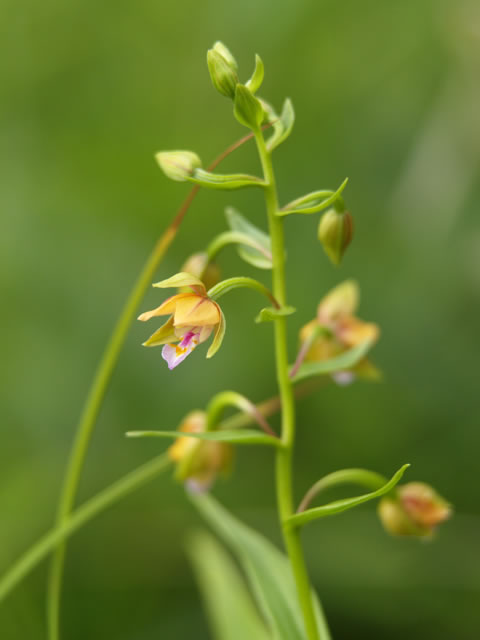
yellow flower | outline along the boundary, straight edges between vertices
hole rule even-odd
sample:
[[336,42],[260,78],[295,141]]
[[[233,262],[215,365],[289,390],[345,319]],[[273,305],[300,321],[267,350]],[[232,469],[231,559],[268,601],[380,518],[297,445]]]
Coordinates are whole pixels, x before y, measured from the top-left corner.
[[[321,301],[318,306],[316,318],[304,326],[300,332],[300,340],[302,345],[307,345],[307,349],[304,359],[308,361],[323,361],[339,355],[343,352],[366,341],[373,343],[377,341],[380,333],[379,328],[376,324],[364,322],[354,315],[359,305],[359,292],[358,285],[353,280],[347,280],[330,291]],[[333,374],[334,379],[340,383],[349,383],[355,375],[376,379],[380,376],[380,372],[364,357],[359,363],[349,371]]]
[[[218,474],[227,472],[230,468],[233,452],[231,445],[222,442],[204,441],[188,437],[180,437],[168,450],[169,458],[177,463],[177,477],[186,484],[189,489],[195,491],[204,491],[210,488]],[[187,433],[201,433],[205,431],[206,423],[206,412],[196,410],[186,415],[178,430]]]
[[170,370],[179,364],[200,344],[207,340],[215,329],[214,339],[207,353],[207,358],[212,357],[220,347],[225,331],[225,320],[219,305],[208,297],[205,286],[199,278],[187,273],[180,273],[168,279],[152,285],[159,288],[180,287],[189,287],[191,292],[177,294],[169,298],[158,307],[139,316],[138,320],[145,321],[157,316],[170,315],[169,319],[145,342],[143,346],[158,346],[163,345],[162,356],[166,361]]
[[449,518],[452,513],[451,506],[430,486],[424,483],[412,482],[399,487],[393,496],[383,497],[379,503],[378,512],[383,525],[387,531],[395,535],[425,537],[431,536],[435,526]]

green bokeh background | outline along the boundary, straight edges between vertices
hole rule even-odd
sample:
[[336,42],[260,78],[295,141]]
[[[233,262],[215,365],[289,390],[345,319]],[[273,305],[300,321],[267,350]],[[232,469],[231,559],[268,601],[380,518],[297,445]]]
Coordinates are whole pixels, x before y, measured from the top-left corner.
[[[340,269],[331,267],[316,240],[316,216],[287,220],[289,298],[298,311],[289,321],[292,355],[298,328],[312,317],[318,301],[328,288],[348,277],[356,277],[362,288],[361,317],[380,323],[383,333],[373,357],[386,374],[382,385],[331,386],[300,403],[296,459],[298,496],[320,475],[347,466],[364,466],[389,475],[404,462],[412,463],[408,478],[430,482],[455,505],[456,514],[431,544],[391,539],[382,531],[371,505],[309,527],[304,537],[309,564],[336,638],[470,640],[478,637],[480,581],[478,486],[479,393],[480,181],[480,9],[476,0],[345,0],[154,2],[0,0],[0,251],[1,321],[0,571],[51,525],[74,429],[96,363],[119,311],[148,252],[188,189],[165,179],[152,159],[158,149],[191,148],[207,162],[246,131],[231,117],[231,106],[211,88],[205,62],[206,49],[220,38],[235,52],[245,80],[258,51],[267,66],[262,94],[279,108],[285,96],[292,97],[298,116],[293,135],[274,155],[283,203],[311,189],[336,187],[348,174],[347,202],[355,217],[356,237]],[[64,638],[138,640],[210,637],[183,546],[189,529],[202,525],[178,486],[164,476],[91,523],[70,541],[63,613]],[[252,323],[261,303],[254,293],[243,290],[224,299],[228,330],[222,350],[209,362],[199,352],[171,374],[157,351],[139,348],[147,327],[133,326],[95,432],[80,492],[81,501],[165,447],[160,441],[126,441],[124,431],[135,428],[173,428],[189,409],[203,406],[213,393],[232,387],[258,402],[274,393],[271,327]],[[275,517],[271,451],[242,449],[231,479],[215,488],[215,494],[239,516],[280,543]],[[224,228],[223,207],[231,202],[258,224],[265,225],[260,193],[200,193],[158,274],[159,280],[178,270],[184,258]],[[44,563],[0,607],[0,636],[5,639],[43,640],[46,567]],[[225,162],[225,169],[255,172],[259,169],[253,146],[246,146]],[[224,275],[254,274],[232,251],[220,257]],[[141,309],[156,305],[162,296],[152,290]]]

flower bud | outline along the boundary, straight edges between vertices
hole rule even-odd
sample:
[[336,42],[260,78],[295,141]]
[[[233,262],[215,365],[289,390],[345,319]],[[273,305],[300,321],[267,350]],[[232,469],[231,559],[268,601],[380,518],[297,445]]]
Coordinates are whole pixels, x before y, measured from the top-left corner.
[[169,178],[176,181],[185,181],[193,174],[194,170],[201,167],[201,160],[195,153],[188,151],[167,151],[163,152],[158,152],[155,157],[160,167],[166,175]]
[[386,530],[394,535],[406,536],[427,537],[432,535],[435,526],[449,518],[452,512],[450,505],[427,484],[418,482],[412,482],[398,488],[394,497],[388,496],[381,499],[378,508],[379,516]]
[[185,272],[200,278],[203,282],[207,290],[209,289],[219,282],[221,274],[218,266],[216,263],[208,261],[208,257],[206,253],[195,253],[188,258],[182,267],[180,271]]
[[[207,491],[212,485],[218,473],[225,473],[230,469],[233,453],[232,446],[226,443],[202,440],[186,437],[180,437],[168,450],[169,458],[177,463],[176,476],[178,480],[185,483],[190,490],[197,492]],[[206,425],[206,412],[196,410],[186,415],[178,430],[187,433],[201,433],[205,431]]]
[[348,211],[340,212],[332,208],[325,212],[321,218],[318,229],[318,237],[331,261],[336,265],[340,264],[343,254],[350,243],[353,235],[353,219],[351,215]]
[[212,82],[215,88],[224,96],[234,99],[236,84],[238,83],[237,68],[237,64],[234,58],[228,49],[221,42],[217,42],[212,49],[207,52],[207,63]]

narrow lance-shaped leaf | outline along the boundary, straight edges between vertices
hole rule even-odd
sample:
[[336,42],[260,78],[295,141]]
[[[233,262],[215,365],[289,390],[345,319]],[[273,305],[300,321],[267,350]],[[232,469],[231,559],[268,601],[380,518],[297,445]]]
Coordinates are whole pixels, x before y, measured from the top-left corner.
[[244,245],[239,246],[238,252],[242,259],[258,268],[267,269],[272,269],[272,258],[271,241],[269,235],[254,225],[235,209],[231,207],[227,207],[225,211],[227,222],[232,230],[243,233],[251,238],[262,250],[256,249],[250,246]]
[[177,431],[147,430],[130,431],[126,433],[126,437],[137,438],[141,438],[150,437],[172,439],[187,437],[202,440],[221,442],[225,442],[233,444],[258,445],[265,445],[279,447],[283,446],[282,441],[278,438],[253,430],[241,429],[243,430],[220,430],[197,433],[193,433]]
[[323,190],[310,193],[290,203],[277,212],[277,216],[284,216],[294,214],[310,214],[317,213],[332,205],[339,200],[343,203],[341,199],[341,195],[348,182],[348,178],[346,178],[336,191],[328,190]]
[[287,316],[292,314],[296,312],[295,308],[291,306],[285,306],[278,309],[271,307],[263,308],[259,313],[255,319],[256,323],[270,322],[274,321],[279,317]]
[[243,576],[223,546],[212,536],[205,532],[198,532],[188,538],[186,547],[187,553],[191,560],[203,599],[212,631],[214,640],[273,640],[272,636],[260,617],[249,592]]
[[263,187],[265,184],[263,180],[257,177],[246,174],[218,174],[198,168],[194,170],[192,174],[185,179],[203,187],[220,190],[232,190],[250,187]]
[[392,490],[401,479],[405,471],[410,465],[406,464],[400,468],[388,482],[379,489],[375,491],[355,497],[338,500],[321,506],[312,508],[292,516],[286,520],[287,524],[293,527],[299,527],[320,518],[337,514],[384,495]]
[[283,142],[285,141],[292,131],[295,119],[295,115],[293,105],[290,99],[288,97],[284,103],[281,115],[273,125],[273,133],[266,142],[267,149],[270,153]]
[[255,68],[254,72],[251,77],[247,82],[245,86],[250,90],[254,95],[261,85],[263,81],[264,75],[264,65],[262,60],[258,54],[256,54],[255,59]]
[[335,357],[325,360],[313,362],[306,362],[301,365],[293,379],[294,383],[309,377],[328,374],[352,368],[356,364],[363,358],[373,344],[371,340],[367,340]]
[[[275,640],[306,640],[303,620],[290,564],[286,556],[261,535],[236,519],[208,494],[190,496],[195,505],[209,524],[235,555],[246,575],[257,602],[269,625]],[[313,593],[317,623],[322,640],[330,640],[330,635],[317,596]]]

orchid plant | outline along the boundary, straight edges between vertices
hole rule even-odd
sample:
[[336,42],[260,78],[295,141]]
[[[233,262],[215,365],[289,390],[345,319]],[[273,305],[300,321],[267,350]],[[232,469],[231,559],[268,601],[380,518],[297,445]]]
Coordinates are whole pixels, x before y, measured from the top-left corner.
[[[361,377],[376,381],[382,376],[367,355],[379,337],[378,325],[358,319],[359,287],[355,281],[345,280],[320,299],[316,316],[301,328],[297,356],[291,360],[287,351],[288,318],[296,312],[287,299],[284,217],[321,214],[317,233],[328,259],[337,266],[353,237],[353,220],[343,198],[347,179],[335,190],[319,189],[280,206],[273,164],[273,153],[292,133],[295,117],[291,101],[287,99],[279,113],[258,94],[264,75],[264,64],[257,54],[254,72],[244,84],[239,81],[237,62],[224,44],[217,42],[206,55],[212,83],[221,95],[232,101],[235,120],[250,131],[240,142],[227,149],[227,154],[251,138],[255,141],[263,173],[260,177],[242,173],[223,174],[213,171],[224,154],[206,170],[196,152],[182,150],[162,151],[155,158],[168,179],[194,184],[192,192],[150,257],[125,307],[99,367],[79,425],[60,502],[56,526],[28,551],[0,581],[0,601],[46,554],[53,552],[48,588],[47,626],[49,640],[60,639],[60,598],[66,538],[109,505],[175,464],[177,479],[184,483],[191,501],[239,562],[234,565],[218,540],[207,533],[194,535],[187,547],[211,618],[213,635],[219,640],[327,640],[331,636],[320,602],[311,583],[300,535],[304,526],[379,498],[379,517],[389,533],[430,538],[435,527],[451,515],[451,507],[430,486],[417,482],[400,485],[407,463],[388,479],[375,472],[356,468],[338,470],[319,479],[298,502],[293,492],[294,452],[296,434],[295,399],[318,388],[315,380],[346,385]],[[175,431],[128,431],[128,437],[168,438],[175,441],[169,449],[74,510],[75,497],[88,445],[113,368],[136,310],[199,187],[221,190],[255,189],[264,195],[268,233],[257,215],[254,223],[229,206],[226,211],[227,229],[220,230],[205,249],[187,259],[180,272],[152,286],[179,290],[152,310],[141,313],[138,319],[143,322],[162,317],[168,318],[143,344],[149,347],[162,346],[161,354],[169,370],[177,367],[214,335],[205,355],[207,359],[219,352],[227,324],[218,300],[241,287],[251,288],[267,300],[267,305],[258,310],[255,321],[270,323],[273,329],[278,396],[259,404],[230,389],[216,394],[202,410],[190,410]],[[285,553],[235,518],[209,494],[218,475],[231,469],[233,447],[241,445],[270,447],[275,458],[275,478],[278,518],[283,536]],[[258,280],[240,275],[221,280],[216,260],[220,250],[234,245],[244,262],[271,273],[271,288]],[[314,506],[314,502],[326,489],[353,484],[367,490],[359,495]],[[281,410],[281,431],[277,434],[268,423],[268,416]],[[239,413],[224,420],[224,410],[234,407]]]

